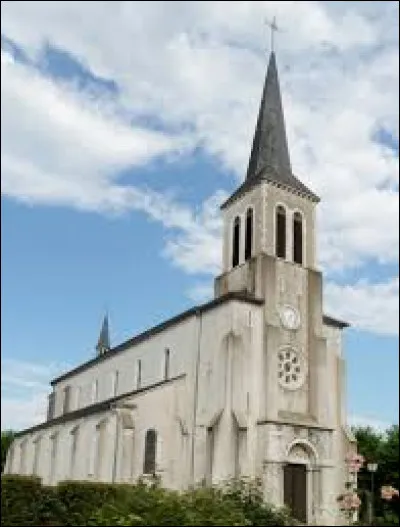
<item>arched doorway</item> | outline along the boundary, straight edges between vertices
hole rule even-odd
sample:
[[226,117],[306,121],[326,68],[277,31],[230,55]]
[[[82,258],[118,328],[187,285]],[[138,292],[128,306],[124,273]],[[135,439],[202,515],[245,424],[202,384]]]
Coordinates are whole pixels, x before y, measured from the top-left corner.
[[316,463],[316,454],[314,448],[306,441],[295,441],[288,447],[286,462],[283,468],[284,504],[289,508],[293,517],[299,521],[306,524],[310,522],[312,514],[312,483],[311,472]]

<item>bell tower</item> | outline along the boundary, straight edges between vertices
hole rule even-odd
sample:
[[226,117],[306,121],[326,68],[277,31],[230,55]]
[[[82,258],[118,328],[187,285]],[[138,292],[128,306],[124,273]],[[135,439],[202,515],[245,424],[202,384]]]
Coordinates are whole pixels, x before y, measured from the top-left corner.
[[231,292],[238,292],[264,301],[264,346],[262,372],[265,394],[261,396],[264,418],[281,422],[325,424],[332,418],[325,411],[327,404],[321,392],[327,369],[320,364],[327,344],[324,339],[322,293],[322,274],[315,269],[316,261],[315,253],[316,241],[315,214],[319,198],[293,174],[290,158],[275,55],[273,51],[270,56],[245,181],[221,206],[223,217],[223,273],[215,279],[215,296],[219,297]]
[[[266,498],[271,502],[285,504],[291,508],[294,516],[304,523],[313,524],[314,504],[319,508],[320,525],[333,525],[330,511],[337,506],[330,496],[338,495],[344,484],[341,469],[346,450],[354,447],[344,431],[345,421],[343,382],[345,377],[341,330],[348,325],[323,314],[323,274],[316,269],[316,207],[320,199],[294,175],[290,159],[275,54],[271,51],[245,181],[221,206],[223,218],[223,273],[215,279],[215,297],[222,297],[231,292],[241,292],[246,298],[253,297],[260,300],[262,315],[257,322],[243,322],[243,331],[248,347],[243,359],[248,361],[247,371],[253,372],[248,384],[254,388],[249,400],[254,400],[260,459],[262,459]],[[340,517],[334,524],[340,524]]]
[[305,268],[315,269],[315,208],[320,199],[293,174],[290,159],[275,55],[273,51],[270,56],[261,101],[246,177],[243,183],[221,207],[223,216],[223,274],[216,279],[215,288],[216,297],[231,291],[240,291],[263,297],[262,292],[257,287],[255,259],[263,254]]

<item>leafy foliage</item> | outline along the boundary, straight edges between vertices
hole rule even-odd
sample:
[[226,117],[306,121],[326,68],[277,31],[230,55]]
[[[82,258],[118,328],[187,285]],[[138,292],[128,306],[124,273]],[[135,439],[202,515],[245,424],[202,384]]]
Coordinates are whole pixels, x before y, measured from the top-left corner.
[[[93,525],[125,525],[130,526],[163,525],[297,525],[286,510],[275,508],[263,501],[260,481],[234,481],[220,488],[200,488],[181,493],[163,489],[156,483],[150,484],[140,481],[135,485],[107,484],[84,482],[64,482],[55,487],[42,486],[39,478],[7,475],[2,477],[1,515],[1,525],[38,525],[42,526]],[[381,485],[392,485],[399,489],[399,428],[397,424],[382,434],[370,428],[359,428],[354,430],[358,443],[358,451],[367,461],[358,474],[358,491],[365,505],[371,488],[371,474],[365,469],[368,462],[378,462],[378,469],[375,475],[374,498],[375,520],[373,525],[390,526],[399,524],[399,498],[386,502],[380,498]],[[12,431],[2,432],[2,471],[4,466],[8,449],[15,435]]]
[[55,522],[61,514],[63,509],[62,505],[57,498],[54,489],[42,487],[41,483],[39,478],[20,476],[2,476],[1,509],[1,525],[17,526],[18,525],[57,525]]
[[13,431],[9,430],[7,431],[2,431],[1,434],[1,471],[2,473],[5,465],[7,453],[10,446],[14,438],[15,434]]
[[[378,469],[374,476],[374,494],[373,499],[375,514],[375,518],[374,525],[399,525],[399,502],[398,498],[388,503],[382,500],[380,494],[380,490],[383,485],[392,485],[398,489],[399,487],[399,429],[398,425],[394,425],[382,434],[369,427],[359,428],[354,429],[358,445],[358,452],[365,457],[365,463],[358,474],[358,488],[365,504],[370,497],[371,487],[371,474],[367,469],[368,463],[373,462],[378,463]],[[365,511],[361,510],[361,516],[365,516]]]
[[1,525],[37,525],[41,526],[92,525],[115,525],[138,526],[157,525],[162,526],[185,525],[189,526],[212,525],[218,526],[285,525],[297,525],[284,510],[276,509],[264,503],[259,483],[243,481],[231,483],[219,488],[198,488],[181,493],[161,488],[158,484],[148,484],[142,481],[134,485],[106,484],[82,482],[65,482],[51,488],[43,486],[37,478],[14,476],[2,476],[2,516]]
[[263,499],[262,486],[261,480],[257,479],[254,481],[244,479],[231,481],[224,487],[224,495],[230,499],[234,503],[240,507],[249,523],[247,525],[261,526],[276,525],[301,525],[297,521],[290,517],[289,511],[285,508],[278,508],[266,503]]
[[119,488],[115,485],[110,484],[86,482],[72,482],[66,481],[60,483],[56,488],[57,497],[59,502],[63,504],[65,512],[65,516],[59,518],[63,525],[83,525],[86,520],[95,511],[99,509],[106,503],[112,504],[117,500]]

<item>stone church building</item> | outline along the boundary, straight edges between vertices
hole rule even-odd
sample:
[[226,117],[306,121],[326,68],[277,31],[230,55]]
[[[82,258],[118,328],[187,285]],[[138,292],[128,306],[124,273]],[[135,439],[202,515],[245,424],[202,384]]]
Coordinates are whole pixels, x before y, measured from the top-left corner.
[[293,174],[289,154],[275,56],[271,53],[245,181],[221,207],[223,224],[222,274],[215,278],[215,299],[180,314],[110,349],[106,318],[99,341],[97,356],[52,381],[46,422],[18,433],[8,455],[5,472],[39,475],[45,484],[54,484],[65,479],[113,482],[133,482],[143,475],[158,474],[164,486],[182,490],[193,484],[215,484],[234,477],[262,478],[266,500],[277,505],[287,504],[297,518],[314,525],[343,525],[335,498],[343,491],[347,476],[344,458],[355,445],[346,428],[345,367],[342,351],[343,330],[348,324],[326,315],[323,310],[322,277],[316,263],[316,207],[320,199]]

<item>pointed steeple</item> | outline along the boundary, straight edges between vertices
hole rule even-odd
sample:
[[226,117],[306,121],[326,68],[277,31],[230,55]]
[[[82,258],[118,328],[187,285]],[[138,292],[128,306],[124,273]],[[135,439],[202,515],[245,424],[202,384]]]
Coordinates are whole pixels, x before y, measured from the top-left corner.
[[274,173],[291,173],[291,167],[282,105],[275,53],[271,51],[258,117],[247,173],[246,178],[257,178],[263,170]]
[[97,354],[98,356],[102,355],[110,350],[109,325],[108,317],[107,313],[104,317],[98,341],[96,347]]
[[275,53],[272,51],[270,57],[266,76],[262,96],[245,182],[221,205],[222,209],[237,199],[261,181],[266,181],[276,186],[284,188],[295,193],[306,197],[317,203],[320,198],[309,189],[293,174],[291,166],[279,82]]

